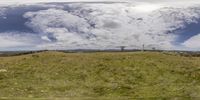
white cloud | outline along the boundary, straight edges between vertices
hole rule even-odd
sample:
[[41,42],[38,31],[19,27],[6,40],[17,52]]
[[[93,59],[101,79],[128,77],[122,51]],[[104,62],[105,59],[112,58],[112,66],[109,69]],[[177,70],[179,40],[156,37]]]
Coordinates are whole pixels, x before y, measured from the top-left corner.
[[[29,12],[24,15],[25,18],[29,18],[31,22],[27,22],[26,25],[33,29],[35,32],[40,33],[45,36],[49,38],[50,41],[52,37],[53,38],[55,38],[51,40],[58,40],[63,41],[67,35],[69,39],[67,40],[75,40],[70,42],[80,41],[76,39],[78,39],[79,38],[86,38],[89,32],[89,27],[90,27],[86,20],[77,16],[71,14],[67,11],[52,9],[47,9],[49,10],[45,10],[37,12]],[[74,38],[71,37],[75,36],[74,37]]]
[[173,25],[177,25],[178,24],[173,22],[166,24],[163,22],[166,21],[162,18],[159,18],[159,12],[151,13],[142,13],[135,11],[134,5],[115,4],[115,8],[114,6],[102,4],[92,5],[84,4],[86,5],[71,5],[74,10],[69,13],[68,11],[64,11],[61,9],[54,9],[44,10],[36,12],[29,12],[24,15],[25,18],[29,18],[30,22],[27,22],[27,25],[35,30],[35,31],[44,35],[50,39],[56,40],[56,43],[50,43],[53,45],[57,45],[57,43],[65,47],[70,47],[75,48],[78,46],[81,48],[114,48],[121,45],[125,45],[129,47],[141,47],[142,44],[148,45],[156,45],[156,47],[164,49],[168,49],[174,46],[170,43],[174,40],[175,36],[171,35],[165,34],[166,30],[170,30],[169,27]]
[[196,49],[200,49],[200,34],[197,35],[192,37],[183,43],[182,45],[186,46],[188,48]]
[[163,7],[162,5],[154,4],[142,4],[135,6],[134,9],[139,12],[141,12],[148,13],[159,9]]
[[55,0],[57,1],[53,0],[1,0],[0,2],[79,2],[84,1],[89,2],[93,2],[106,1],[104,2],[108,1],[119,2],[117,1],[125,2],[123,1],[135,2],[133,1],[142,2],[156,3],[160,3],[173,2],[175,3],[180,2],[199,2],[199,0],[189,0],[191,1],[187,0],[176,0],[176,2],[173,1],[175,0]]
[[5,12],[6,8],[1,8],[0,11],[0,17],[4,17],[5,16]]
[[[33,38],[33,39],[28,36],[14,37],[9,40],[16,42],[15,46],[16,45],[34,45],[38,48],[56,48],[61,47],[69,49],[74,48],[96,48],[100,49],[109,48],[115,48],[119,46],[123,45],[127,46],[131,48],[136,48],[141,47],[144,43],[146,47],[150,48],[154,47],[164,49],[172,49],[176,47],[172,42],[176,40],[176,35],[172,34],[165,34],[169,31],[173,31],[179,28],[184,28],[185,24],[196,23],[196,19],[200,18],[200,8],[195,6],[181,7],[177,6],[169,7],[164,6],[161,2],[157,2],[156,4],[146,3],[127,3],[105,4],[68,4],[69,11],[64,10],[63,11],[64,7],[60,7],[58,8],[53,6],[49,9],[32,12],[28,12],[23,16],[29,20],[26,25],[31,28],[36,32],[39,39]],[[29,41],[42,41],[41,43],[29,42],[23,44],[23,41],[28,41],[21,39],[24,37],[28,37]],[[14,40],[14,38],[19,38],[19,40]]]
[[0,43],[1,41],[0,48],[16,47],[19,46],[23,46],[27,45],[23,42],[17,41],[13,38],[0,36]]
[[39,42],[36,36],[32,34],[24,33],[20,33],[16,34],[16,32],[11,32],[7,33],[0,33],[0,48],[5,48],[20,47],[24,47],[29,46],[33,45],[31,46],[35,45],[35,43]]
[[129,2],[132,0],[0,0],[0,4],[14,4],[19,3],[17,4],[26,3],[33,3],[48,2]]

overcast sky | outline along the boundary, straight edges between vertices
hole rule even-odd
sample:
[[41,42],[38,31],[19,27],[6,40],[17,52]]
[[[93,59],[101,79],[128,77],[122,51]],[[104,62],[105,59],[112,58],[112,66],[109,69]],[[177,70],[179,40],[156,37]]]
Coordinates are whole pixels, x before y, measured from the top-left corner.
[[131,2],[135,2],[135,1],[139,2],[143,2],[156,3],[171,3],[186,2],[200,2],[199,0],[0,0],[0,3],[7,3],[7,2],[11,3],[15,3],[18,2],[16,3],[31,2],[80,2],[78,1],[83,2],[83,1],[88,2],[94,2],[105,1],[120,2],[118,1],[123,2],[128,2],[126,1]]
[[127,1],[129,0],[0,0],[0,3],[20,3],[33,2],[33,3],[38,2],[93,2],[106,1],[114,1],[115,2],[124,1],[122,2]]
[[29,3],[33,3],[46,2],[125,2],[140,3],[144,3],[159,4],[171,6],[175,6],[173,5],[178,6],[176,5],[180,6],[185,5],[185,6],[193,4],[200,4],[200,0],[0,0],[0,4],[16,4],[27,3],[25,4]]

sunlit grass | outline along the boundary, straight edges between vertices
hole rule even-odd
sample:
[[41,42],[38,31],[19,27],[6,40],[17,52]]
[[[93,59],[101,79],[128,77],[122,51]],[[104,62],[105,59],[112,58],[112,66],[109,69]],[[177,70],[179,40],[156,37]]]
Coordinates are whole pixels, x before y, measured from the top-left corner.
[[162,53],[150,52],[137,52],[115,53],[71,53],[49,52],[40,53],[20,56],[8,57],[0,57],[0,97],[17,98],[65,98],[83,99],[100,98],[116,100],[122,98],[148,99],[156,100],[154,99],[175,98],[182,98],[179,100],[197,99],[200,95],[200,58],[196,57],[184,57],[176,55],[167,55]]

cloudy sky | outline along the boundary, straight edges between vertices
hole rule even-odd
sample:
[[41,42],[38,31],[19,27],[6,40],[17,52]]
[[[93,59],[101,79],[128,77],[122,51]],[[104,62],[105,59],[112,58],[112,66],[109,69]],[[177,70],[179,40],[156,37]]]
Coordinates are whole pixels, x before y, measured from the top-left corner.
[[184,3],[189,2],[199,2],[199,0],[1,0],[0,2],[3,3],[24,3],[31,2],[29,3],[42,2],[103,2],[101,1],[106,2],[139,2],[154,3],[176,3],[180,2]]
[[[140,49],[144,44],[146,49],[150,49],[154,48],[158,49],[177,50],[200,50],[200,0],[194,0],[191,1],[187,0],[165,0],[104,0],[106,1],[98,0],[55,0],[31,0],[0,0],[0,50],[27,50],[34,49],[113,49],[122,46],[126,46],[131,49]],[[71,3],[76,2],[78,3]]]

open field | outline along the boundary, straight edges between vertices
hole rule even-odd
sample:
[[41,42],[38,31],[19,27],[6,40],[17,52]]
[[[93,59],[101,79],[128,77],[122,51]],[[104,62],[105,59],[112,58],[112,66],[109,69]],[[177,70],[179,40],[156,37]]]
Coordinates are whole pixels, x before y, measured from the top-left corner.
[[177,54],[167,54],[156,52],[120,52],[114,53],[110,52],[88,53],[73,53],[51,52],[42,52],[38,53],[18,56],[4,57],[0,57],[0,97],[5,98],[27,98],[25,99],[41,98],[56,99],[54,98],[66,99],[72,98],[75,100],[84,99],[91,100],[96,99],[103,100],[101,99],[114,100],[118,99],[122,100],[127,99],[163,100],[199,100],[200,94],[200,57],[181,56]]

